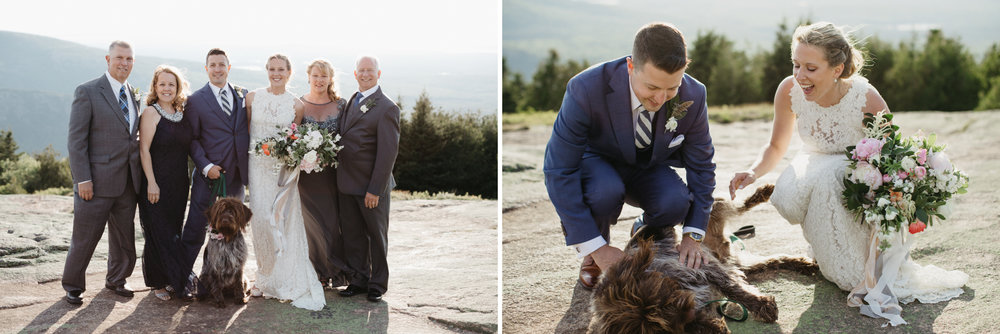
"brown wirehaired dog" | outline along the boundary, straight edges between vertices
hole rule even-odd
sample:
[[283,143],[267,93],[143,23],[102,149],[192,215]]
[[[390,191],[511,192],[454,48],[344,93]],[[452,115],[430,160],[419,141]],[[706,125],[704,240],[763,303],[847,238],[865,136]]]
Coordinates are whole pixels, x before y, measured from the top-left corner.
[[249,299],[249,292],[248,283],[242,274],[247,257],[247,246],[243,234],[252,216],[251,210],[238,199],[227,197],[219,199],[208,211],[209,223],[209,239],[205,249],[203,268],[199,279],[201,283],[214,298],[217,306],[221,308],[225,307],[224,296],[224,291],[231,291],[236,298],[238,303],[243,304],[247,303]]
[[[730,243],[723,231],[728,220],[769,199],[773,186],[767,185],[760,188],[738,209],[730,201],[715,199],[702,250],[707,251],[701,269],[692,269],[679,262],[679,256],[676,246],[678,242],[674,227],[641,227],[627,244],[625,258],[605,271],[594,289],[592,304],[593,317],[589,328],[596,333],[729,333],[725,320],[707,303],[721,294],[746,306],[750,314],[760,321],[775,322],[779,314],[774,297],[761,294],[756,288],[746,283],[744,273],[737,267],[727,263],[730,256]],[[817,267],[809,259],[784,257],[753,266],[756,272],[786,267],[806,273],[815,273]]]

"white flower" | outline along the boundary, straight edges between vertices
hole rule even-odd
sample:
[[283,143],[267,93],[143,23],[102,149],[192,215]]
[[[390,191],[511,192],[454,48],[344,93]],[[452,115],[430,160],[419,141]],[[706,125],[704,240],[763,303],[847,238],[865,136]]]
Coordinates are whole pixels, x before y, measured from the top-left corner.
[[318,130],[313,130],[306,133],[305,139],[307,148],[313,150],[322,145],[323,141],[323,137]]
[[319,167],[317,161],[318,163],[318,156],[316,151],[311,150],[305,154],[302,158],[300,165],[300,169],[306,172],[306,173],[310,173],[315,170]]
[[676,130],[677,124],[678,126],[677,121],[675,117],[670,117],[667,122],[666,125],[666,131],[668,131],[672,132]]
[[368,106],[366,105],[362,105],[360,108],[360,110],[364,113],[366,113],[368,110]]
[[882,198],[879,198],[877,205],[881,207],[883,207],[890,204],[891,202],[887,199],[884,197],[880,197]]
[[908,156],[903,158],[901,162],[901,166],[904,170],[908,172],[913,170],[917,165],[915,160]]
[[888,207],[886,210],[885,219],[890,221],[895,219],[898,213],[897,209],[893,207]]
[[928,166],[932,169],[944,171],[951,170],[953,166],[947,156],[944,152],[937,152],[928,157]]

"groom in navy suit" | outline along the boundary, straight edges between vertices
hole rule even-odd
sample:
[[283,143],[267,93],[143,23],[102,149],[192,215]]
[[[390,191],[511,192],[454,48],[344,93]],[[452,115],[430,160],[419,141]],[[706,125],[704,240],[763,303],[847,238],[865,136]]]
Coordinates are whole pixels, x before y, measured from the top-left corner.
[[[572,246],[583,260],[580,276],[581,284],[586,288],[592,287],[600,273],[623,257],[622,249],[609,245],[610,226],[616,222],[624,203],[642,208],[644,212],[639,221],[651,226],[668,226],[683,223],[684,236],[678,248],[682,262],[693,268],[700,268],[702,255],[700,244],[711,210],[715,180],[714,148],[710,137],[705,86],[684,72],[689,62],[682,33],[670,24],[654,23],[641,28],[635,36],[632,55],[590,67],[570,80],[545,153],[544,166],[545,182],[549,196],[561,220],[567,245]],[[683,167],[686,171],[687,185],[672,168]]]
[[185,110],[185,117],[189,119],[194,136],[191,145],[191,155],[195,165],[193,176],[189,213],[183,231],[182,241],[184,245],[186,265],[192,267],[205,240],[207,221],[206,211],[215,202],[211,190],[211,180],[216,180],[225,174],[227,195],[242,200],[244,196],[244,186],[248,184],[248,169],[249,135],[247,114],[245,110],[244,101],[247,91],[228,82],[228,74],[231,67],[227,55],[223,50],[216,48],[210,50],[206,57],[206,69],[210,82],[189,96]]

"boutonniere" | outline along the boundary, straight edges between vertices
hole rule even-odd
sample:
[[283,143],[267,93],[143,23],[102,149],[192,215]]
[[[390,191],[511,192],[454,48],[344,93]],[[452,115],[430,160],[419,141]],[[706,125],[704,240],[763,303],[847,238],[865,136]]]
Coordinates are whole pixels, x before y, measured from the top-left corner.
[[372,108],[375,107],[376,103],[374,98],[370,99],[369,99],[365,104],[361,106],[360,110],[364,113],[365,113]]
[[242,99],[244,98],[244,88],[240,86],[236,85],[233,85],[233,88],[236,93],[237,96]]
[[138,101],[141,99],[140,92],[138,88],[136,87],[132,87],[131,90],[132,95],[135,100]]
[[675,102],[670,104],[670,108],[671,112],[670,117],[667,121],[665,128],[665,134],[667,131],[674,132],[678,124],[677,121],[681,119],[686,116],[687,109],[693,104],[693,101],[686,101],[678,104]]

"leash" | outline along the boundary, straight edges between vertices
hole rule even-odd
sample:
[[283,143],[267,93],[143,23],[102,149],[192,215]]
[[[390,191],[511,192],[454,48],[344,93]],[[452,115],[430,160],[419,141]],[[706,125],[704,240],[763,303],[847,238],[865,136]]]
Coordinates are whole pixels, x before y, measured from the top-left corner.
[[[742,322],[748,319],[748,311],[746,307],[742,304],[736,301],[731,300],[727,299],[720,299],[707,302],[703,307],[710,305],[716,302],[721,302],[717,305],[716,310],[720,315],[728,319],[739,322]],[[723,312],[723,307],[730,302],[735,303],[742,309],[743,313],[740,318],[731,317]]]
[[226,183],[226,179],[225,174],[220,174],[219,178],[215,180],[210,180],[211,184],[211,192],[214,198],[226,197],[227,193]]

